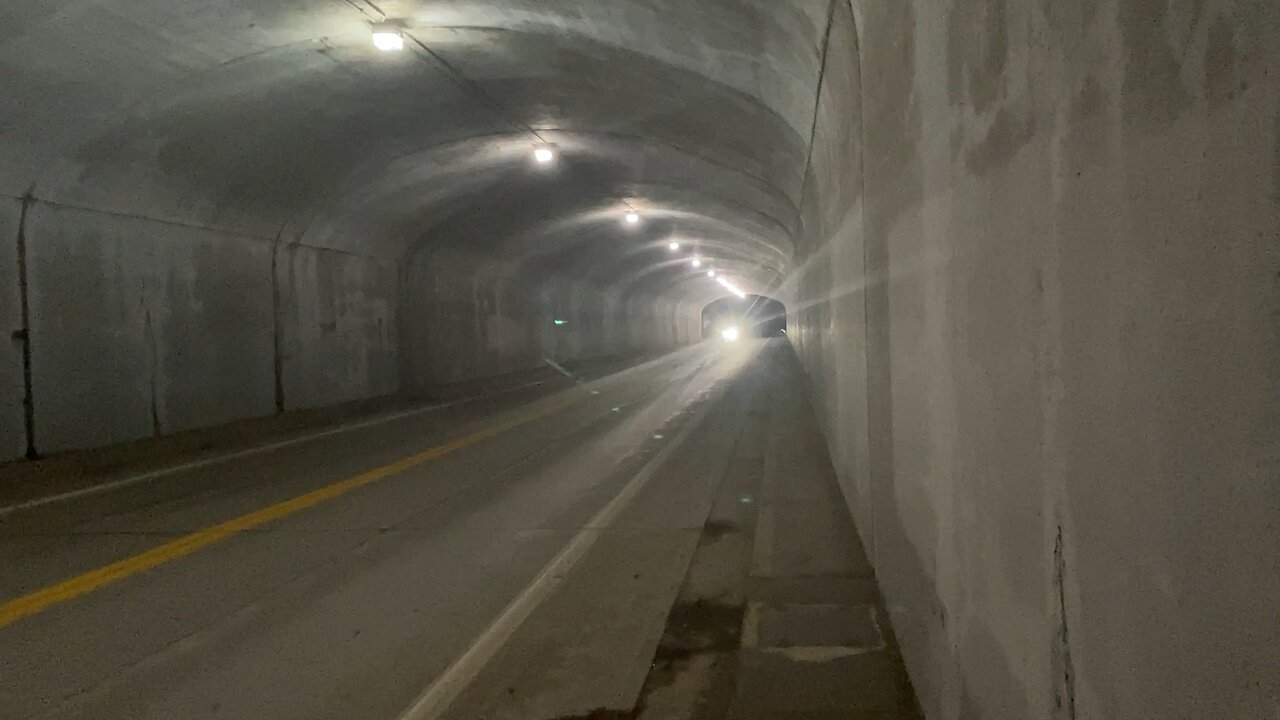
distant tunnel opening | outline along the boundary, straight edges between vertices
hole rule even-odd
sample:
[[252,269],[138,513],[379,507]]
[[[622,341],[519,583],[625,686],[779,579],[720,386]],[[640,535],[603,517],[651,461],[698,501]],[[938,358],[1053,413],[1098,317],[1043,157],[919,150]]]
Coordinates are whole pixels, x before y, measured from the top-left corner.
[[787,331],[787,314],[785,304],[775,299],[758,295],[748,295],[744,298],[732,297],[721,298],[706,305],[702,311],[702,338],[716,337],[726,328],[735,327],[739,329],[743,336],[763,338],[785,336]]

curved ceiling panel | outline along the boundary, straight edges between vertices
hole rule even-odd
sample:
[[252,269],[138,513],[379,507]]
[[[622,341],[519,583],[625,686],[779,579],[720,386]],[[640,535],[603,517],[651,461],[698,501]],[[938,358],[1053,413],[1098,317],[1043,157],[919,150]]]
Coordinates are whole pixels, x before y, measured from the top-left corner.
[[[419,257],[443,249],[474,254],[530,272],[555,272],[600,282],[682,288],[693,277],[682,264],[651,250],[673,236],[755,284],[766,285],[788,270],[807,149],[825,1],[531,0],[366,3],[361,0],[84,0],[0,9],[0,192],[247,233],[390,258]],[[404,28],[408,47],[401,53],[380,53],[370,45],[369,23],[390,19]],[[534,168],[528,156],[539,143],[553,144],[562,156],[553,168]],[[623,228],[618,219],[629,208],[645,216],[641,228]]]

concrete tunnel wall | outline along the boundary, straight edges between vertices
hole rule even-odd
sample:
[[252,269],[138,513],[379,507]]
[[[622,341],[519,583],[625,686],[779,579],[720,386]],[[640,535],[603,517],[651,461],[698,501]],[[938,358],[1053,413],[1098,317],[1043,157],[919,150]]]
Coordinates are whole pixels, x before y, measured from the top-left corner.
[[[562,361],[671,348],[678,343],[674,304],[645,294],[623,304],[609,290],[550,276],[517,284],[483,272],[483,259],[463,268],[442,261],[406,270],[394,261],[227,232],[36,202],[0,201],[0,231],[23,240],[26,279],[19,278],[17,252],[0,265],[0,314],[11,328],[23,328],[21,294],[28,295],[31,342],[30,364],[35,446],[40,453],[97,446],[274,414],[399,394],[425,395],[445,385],[543,367],[544,357]],[[5,391],[0,409],[3,458],[21,458],[27,449],[21,342],[5,342],[0,375]],[[562,332],[551,323],[554,317],[570,321]],[[402,303],[402,291],[420,300]]]
[[908,0],[890,3],[835,3],[795,270],[785,287],[794,344],[808,371],[844,491],[874,561],[921,703],[930,720],[1060,718],[1271,718],[1280,706],[1280,226],[1280,5],[1268,0],[1196,3],[1155,0],[1024,3]]

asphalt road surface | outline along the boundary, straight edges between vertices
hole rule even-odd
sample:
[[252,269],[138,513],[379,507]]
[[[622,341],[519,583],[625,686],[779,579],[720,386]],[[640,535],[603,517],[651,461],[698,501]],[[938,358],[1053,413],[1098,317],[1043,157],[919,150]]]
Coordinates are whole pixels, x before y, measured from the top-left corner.
[[[751,341],[730,345],[709,343],[595,379],[356,422],[276,445],[143,475],[111,477],[65,496],[0,507],[0,717],[109,719],[180,718],[380,719],[500,716],[551,718],[634,704],[750,406],[768,369],[760,361],[766,343]],[[545,638],[537,657],[525,658],[519,699],[503,679],[484,674],[517,632]],[[479,710],[505,702],[516,709]]]

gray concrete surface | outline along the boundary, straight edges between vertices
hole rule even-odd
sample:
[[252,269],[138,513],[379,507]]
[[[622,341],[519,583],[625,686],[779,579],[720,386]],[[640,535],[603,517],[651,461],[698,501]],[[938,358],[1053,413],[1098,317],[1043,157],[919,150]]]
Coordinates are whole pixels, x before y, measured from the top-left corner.
[[836,4],[795,273],[782,291],[792,314],[791,336],[808,370],[845,493],[885,591],[924,710],[932,718],[1268,718],[1280,711],[1280,573],[1280,341],[1275,322],[1280,304],[1280,79],[1280,5],[1263,1],[1191,3],[1155,1],[1035,2],[914,2]]
[[[717,400],[751,354],[702,346],[531,401],[492,407],[465,404],[202,467],[160,479],[0,517],[5,552],[1,603],[178,537],[531,412],[551,415],[323,504],[3,626],[5,679],[0,685],[0,718],[398,717],[416,695],[453,661],[571,537],[694,416],[694,410]],[[673,522],[690,508],[683,475],[676,471],[636,500],[613,526],[622,556],[588,559],[574,572],[601,603],[617,594],[605,575],[646,563],[628,534]],[[655,614],[654,644],[668,606],[659,595],[635,597]],[[663,572],[681,572],[664,551],[648,561]],[[650,659],[632,657],[641,679]],[[596,552],[610,552],[614,541],[601,540]]]
[[400,306],[397,284],[398,267],[393,261],[298,245],[279,247],[276,263],[280,333],[279,358],[284,410],[327,406],[349,401],[394,395],[400,390],[399,347],[397,340]]
[[100,445],[272,413],[273,408],[270,246],[258,241],[195,228],[171,226],[36,203],[27,215],[28,277],[31,308],[32,375],[37,447],[45,452]]
[[23,375],[22,340],[17,334],[23,330],[20,287],[19,254],[16,242],[21,214],[21,203],[7,199],[0,199],[0,237],[14,238],[15,242],[0,253],[0,329],[5,337],[0,342],[0,459],[22,457],[26,451],[26,437],[23,404],[25,392]]
[[800,368],[784,341],[778,341],[755,370],[754,392],[740,412],[742,427],[685,579],[672,609],[642,696],[639,717],[644,720],[782,719],[917,720],[920,716],[872,568],[844,505]]

